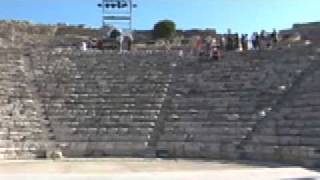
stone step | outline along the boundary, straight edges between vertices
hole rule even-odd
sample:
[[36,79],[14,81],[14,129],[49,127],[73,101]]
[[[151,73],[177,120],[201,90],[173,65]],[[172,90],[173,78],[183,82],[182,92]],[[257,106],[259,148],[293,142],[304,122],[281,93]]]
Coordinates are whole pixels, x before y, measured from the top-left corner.
[[319,138],[316,136],[291,136],[293,135],[287,136],[276,136],[268,135],[270,136],[264,135],[256,135],[252,137],[252,143],[257,144],[276,145],[280,145],[278,146],[285,145],[304,146],[316,146],[320,145]]
[[259,130],[259,132],[263,135],[270,135],[287,136],[291,135],[294,136],[315,136],[315,137],[320,135],[320,126],[318,127],[302,127],[284,126],[278,126],[274,127],[264,127]]
[[292,106],[292,104],[289,104],[284,107],[282,107],[279,111],[279,113],[284,114],[298,113],[305,112],[316,112],[320,111],[320,105],[318,106],[314,105],[310,106],[308,105],[296,106]]
[[307,146],[284,145],[280,146],[268,145],[262,145],[258,144],[260,145],[248,145],[245,147],[246,157],[247,159],[252,160],[260,160],[267,161],[265,160],[282,162],[297,163],[302,164],[308,159],[313,157],[314,151]]
[[103,142],[106,144],[114,142],[126,142],[134,144],[137,143],[147,143],[149,139],[147,135],[127,134],[129,135],[116,135],[118,134],[111,135],[91,134],[68,134],[66,133],[64,137],[57,136],[57,138],[55,138],[59,141],[70,142]]
[[188,122],[192,121],[197,122],[209,121],[213,122],[226,121],[235,122],[240,121],[244,121],[244,122],[253,120],[252,119],[254,114],[250,113],[247,113],[239,112],[239,110],[235,112],[225,109],[227,110],[219,112],[215,111],[208,112],[204,111],[201,111],[191,110],[187,113],[183,113],[179,114],[180,113],[174,114],[170,114],[166,121],[171,122]]
[[56,107],[63,107],[69,110],[69,111],[82,110],[88,110],[93,109],[97,111],[111,112],[118,111],[123,109],[124,110],[133,111],[131,110],[142,111],[151,111],[160,110],[158,109],[162,108],[162,104],[158,103],[133,103],[129,104],[123,103],[113,103],[109,105],[105,103],[79,104],[75,103],[73,104],[67,103],[69,104],[54,104],[56,105],[50,104],[54,106],[57,105]]
[[168,157],[174,157],[174,158],[178,157],[187,158],[185,157],[196,158],[200,158],[221,159],[231,159],[229,158],[235,159],[236,154],[236,150],[235,145],[231,142],[164,142],[162,141],[158,143],[158,149],[163,151],[167,151]]
[[281,119],[277,121],[271,121],[265,122],[266,124],[266,128],[269,127],[273,127],[273,128],[278,126],[281,127],[285,127],[302,128],[316,128],[320,127],[320,122],[319,120],[314,118],[312,119],[308,119],[307,121],[299,118],[295,118],[297,119]]
[[66,88],[89,88],[102,87],[106,89],[108,88],[112,88],[116,89],[117,88],[121,89],[130,88],[144,89],[148,90],[150,89],[165,88],[169,86],[169,84],[165,83],[158,82],[156,83],[152,82],[152,83],[147,81],[139,82],[128,83],[128,82],[119,83],[115,83],[104,81],[100,79],[98,80],[89,80],[83,81],[85,80],[79,81],[81,80],[78,81],[79,83],[73,81],[73,82],[69,84],[63,83],[56,84],[56,83],[51,84],[49,83],[45,84],[48,86],[58,86],[56,85],[62,86]]
[[127,115],[121,115],[123,116],[112,114],[114,115],[98,116],[93,116],[93,118],[92,117],[91,115],[82,116],[78,116],[67,114],[63,114],[59,115],[55,114],[56,115],[50,115],[49,118],[50,120],[59,122],[70,121],[79,121],[76,119],[81,119],[81,118],[85,120],[87,119],[95,119],[98,121],[102,121],[102,120],[106,121],[117,122],[124,122],[128,121],[139,122],[154,122],[157,118],[158,120],[158,116],[152,115],[137,115],[133,114]]
[[[150,128],[155,127],[155,123],[154,121],[146,122],[140,122],[129,120],[121,121],[117,122],[105,120],[106,121],[99,121],[98,125],[100,129],[101,128],[113,128],[120,127],[140,128]],[[84,127],[96,126],[97,124],[96,122],[92,123],[94,122],[90,121],[92,119],[85,119],[87,120],[75,121],[66,121],[56,122],[52,122],[52,125],[60,126],[65,127],[73,127],[86,126]]]
[[50,117],[52,115],[57,116],[61,115],[72,114],[77,116],[84,115],[92,115],[93,117],[101,115],[100,116],[114,115],[121,116],[137,115],[135,116],[151,115],[156,116],[154,115],[159,115],[160,111],[161,110],[143,110],[145,109],[139,110],[128,110],[124,109],[112,110],[101,110],[99,113],[99,110],[95,110],[93,107],[93,109],[67,110],[48,110],[47,113]]
[[240,102],[226,102],[209,105],[204,103],[205,104],[197,104],[199,105],[191,104],[190,105],[184,104],[171,104],[172,110],[174,110],[178,113],[188,112],[188,110],[193,109],[199,109],[202,111],[221,112],[230,112],[230,113],[235,111],[240,112],[253,112],[256,110],[255,105],[257,103],[253,102],[251,103],[245,102]]
[[205,127],[200,128],[190,127],[168,127],[168,126],[164,128],[164,134],[168,133],[181,134],[195,134],[200,135],[219,134],[229,134],[227,135],[236,134],[246,134],[248,131],[253,130],[249,127],[235,127],[237,126],[231,127],[209,127],[211,128]]
[[[70,98],[78,98],[85,102],[93,102],[96,100],[103,100],[107,102],[126,102],[135,101],[138,99],[147,99],[152,98],[152,100],[158,100],[163,98],[164,93],[142,93],[144,94],[138,93],[110,93],[106,94],[98,93],[90,93],[86,92],[80,93],[82,92],[76,92],[78,93],[55,95],[56,96],[65,98],[69,97]],[[50,98],[52,95],[49,93],[45,93],[41,92],[40,95],[43,98]]]
[[79,126],[72,128],[60,127],[60,129],[55,131],[62,131],[71,132],[74,134],[96,134],[107,135],[120,134],[124,135],[133,134],[147,134],[153,132],[153,128],[149,128],[137,127],[138,128],[132,127],[118,127],[110,128],[89,126],[85,127],[81,126]]
[[219,128],[224,127],[242,127],[247,128],[245,127],[250,127],[256,123],[255,121],[212,121],[206,120],[208,121],[190,121],[172,122],[165,122],[165,126],[169,128],[172,127],[187,127],[202,128],[219,127]]
[[105,157],[111,156],[115,157],[116,156],[124,156],[139,157],[143,157],[142,153],[148,148],[146,143],[144,142],[104,142],[106,141],[100,142],[99,141],[93,142],[80,141],[78,142],[61,142],[67,144],[67,148],[63,149],[63,154],[67,157],[80,157],[91,156],[91,157],[96,155],[101,156],[107,156]]
[[234,142],[238,141],[242,138],[240,134],[230,134],[230,135],[226,133],[222,134],[179,134],[165,133],[167,134],[163,134],[160,138],[160,141],[171,142],[191,142],[189,141],[196,142]]
[[292,120],[296,120],[298,119],[302,120],[306,120],[306,121],[310,119],[318,119],[320,116],[320,111],[318,112],[302,112],[304,113],[298,112],[291,112],[290,114],[286,114],[284,115],[284,119]]

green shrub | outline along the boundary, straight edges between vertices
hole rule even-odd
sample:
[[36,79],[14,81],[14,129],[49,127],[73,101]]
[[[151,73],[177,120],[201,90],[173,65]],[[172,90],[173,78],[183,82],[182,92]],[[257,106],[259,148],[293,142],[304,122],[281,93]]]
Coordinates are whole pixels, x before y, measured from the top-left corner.
[[154,38],[158,39],[161,38],[165,39],[169,39],[173,37],[176,31],[176,25],[173,21],[169,20],[162,20],[154,25],[153,34]]

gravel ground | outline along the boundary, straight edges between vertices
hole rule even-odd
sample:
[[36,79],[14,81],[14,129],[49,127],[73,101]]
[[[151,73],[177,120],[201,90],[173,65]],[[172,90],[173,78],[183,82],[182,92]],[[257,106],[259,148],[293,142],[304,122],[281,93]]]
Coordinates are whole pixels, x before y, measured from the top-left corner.
[[248,162],[241,162],[237,163],[233,162],[190,160],[170,160],[148,159],[71,159],[59,161],[0,161],[0,180],[56,180],[60,179],[65,180],[122,180],[126,179],[135,180],[197,180],[252,180],[320,180],[320,173],[299,167],[271,164],[263,164]]

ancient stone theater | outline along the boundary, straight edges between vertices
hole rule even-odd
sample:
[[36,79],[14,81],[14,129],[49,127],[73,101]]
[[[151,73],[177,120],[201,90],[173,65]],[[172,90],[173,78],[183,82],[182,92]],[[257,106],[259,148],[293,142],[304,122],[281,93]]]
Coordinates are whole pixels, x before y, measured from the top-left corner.
[[[0,29],[0,159],[71,158],[102,158],[117,157],[218,159],[227,160],[250,160],[266,162],[277,162],[302,165],[310,167],[319,166],[320,150],[320,49],[319,43],[320,27],[318,23],[302,24],[294,25],[292,29],[279,32],[282,39],[276,47],[270,49],[224,52],[222,60],[213,61],[202,61],[187,48],[192,41],[194,33],[209,34],[205,31],[178,32],[182,44],[175,41],[170,50],[158,48],[159,42],[148,42],[143,39],[148,37],[148,32],[135,32],[141,37],[131,51],[98,50],[93,48],[85,51],[73,47],[79,42],[90,39],[98,40],[100,35],[98,30],[81,27],[62,25],[38,25],[25,22],[1,21]],[[221,36],[211,29],[212,36]]]

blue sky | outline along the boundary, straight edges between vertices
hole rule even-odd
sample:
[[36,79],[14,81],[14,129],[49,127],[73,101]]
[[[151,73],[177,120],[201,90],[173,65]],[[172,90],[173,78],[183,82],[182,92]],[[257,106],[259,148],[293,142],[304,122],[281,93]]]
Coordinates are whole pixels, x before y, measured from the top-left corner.
[[[171,19],[175,21],[179,29],[203,28],[214,28],[221,32],[226,32],[227,28],[231,28],[234,32],[247,33],[263,29],[270,30],[273,28],[281,29],[290,28],[293,23],[316,21],[320,21],[320,0],[192,0],[134,0],[138,3],[138,7],[135,11],[134,16],[134,29],[151,29],[155,22],[164,19]],[[85,24],[97,27],[101,25],[101,12],[96,5],[101,0],[0,0],[0,19],[9,19],[30,20],[37,23],[42,23],[51,24],[59,22],[66,22],[72,24]]]

